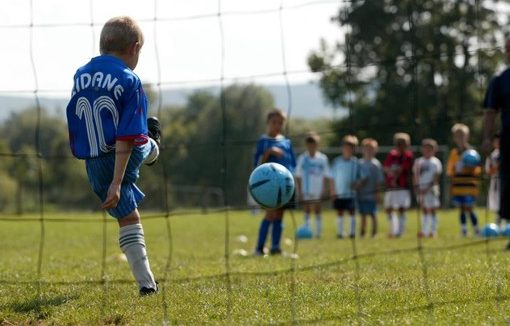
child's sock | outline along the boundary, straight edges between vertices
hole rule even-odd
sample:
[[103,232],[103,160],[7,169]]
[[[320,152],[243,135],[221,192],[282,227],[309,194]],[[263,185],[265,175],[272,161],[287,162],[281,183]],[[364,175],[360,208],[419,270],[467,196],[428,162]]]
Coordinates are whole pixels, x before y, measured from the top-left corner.
[[271,223],[272,222],[266,219],[263,219],[260,225],[256,250],[257,252],[262,253],[263,251],[269,229],[269,227]]
[[344,232],[344,229],[343,216],[337,216],[337,236],[343,236]]
[[355,215],[351,215],[350,218],[350,236],[353,237],[355,236],[356,230],[356,222]]
[[398,234],[399,236],[403,235],[403,234],[405,230],[405,226],[406,218],[405,213],[401,213],[399,216],[398,221]]
[[319,237],[321,236],[322,228],[322,218],[321,214],[317,214],[316,217],[316,236]]
[[398,222],[397,215],[394,213],[392,213],[388,215],[389,227],[391,237],[392,236],[396,236],[398,232]]
[[476,213],[473,211],[470,212],[470,217],[471,223],[473,227],[475,233],[477,234],[479,233],[478,226],[478,219]]
[[438,221],[436,213],[432,214],[430,218],[431,218],[430,231],[431,235],[436,235],[437,233]]
[[271,250],[279,250],[280,248],[280,243],[283,227],[283,223],[282,218],[278,218],[272,222],[273,226],[272,227],[272,241]]
[[427,213],[422,216],[421,234],[423,235],[427,235],[428,233],[428,227],[430,219],[430,215]]
[[461,212],[460,217],[461,229],[463,237],[464,236],[467,234],[467,223],[466,214],[463,212]]
[[374,237],[375,237],[375,234],[376,236],[378,230],[377,229],[377,219],[376,215],[371,215],[372,225],[372,231],[371,236]]
[[304,215],[304,223],[307,228],[311,227],[310,226],[310,214],[306,213]]
[[152,272],[150,268],[145,246],[144,235],[143,229],[141,224],[132,224],[120,228],[119,233],[119,246],[126,256],[134,277],[139,285],[140,288],[144,287],[147,288],[156,289],[156,283]]

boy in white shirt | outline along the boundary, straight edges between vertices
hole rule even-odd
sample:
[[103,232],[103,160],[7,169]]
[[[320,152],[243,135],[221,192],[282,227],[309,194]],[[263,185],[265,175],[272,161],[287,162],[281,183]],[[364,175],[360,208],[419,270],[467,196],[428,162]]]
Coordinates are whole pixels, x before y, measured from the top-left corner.
[[442,165],[439,159],[435,155],[437,148],[437,143],[434,139],[427,138],[422,141],[422,157],[415,161],[413,168],[413,179],[418,202],[423,210],[422,222],[421,229],[418,234],[419,237],[433,237],[437,236],[437,220],[436,209],[440,207],[439,191],[439,179],[442,172]]
[[302,154],[298,157],[296,170],[297,190],[299,200],[303,203],[305,224],[306,227],[310,228],[310,214],[315,212],[316,220],[316,237],[320,237],[322,229],[321,204],[321,199],[327,197],[328,189],[327,187],[330,176],[329,161],[326,155],[318,151],[319,143],[320,139],[319,135],[314,132],[309,132],[305,139],[305,143],[307,151]]

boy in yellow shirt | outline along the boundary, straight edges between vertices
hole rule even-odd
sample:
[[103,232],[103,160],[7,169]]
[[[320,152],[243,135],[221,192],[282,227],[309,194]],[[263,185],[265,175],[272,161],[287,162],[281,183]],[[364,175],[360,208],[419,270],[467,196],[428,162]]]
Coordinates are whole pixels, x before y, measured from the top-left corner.
[[479,234],[478,219],[473,209],[479,192],[479,181],[478,177],[481,172],[481,166],[468,166],[462,161],[462,156],[465,151],[472,149],[468,141],[469,137],[469,127],[460,123],[456,123],[451,129],[454,141],[457,146],[450,151],[447,166],[447,174],[450,179],[451,192],[453,203],[460,208],[460,220],[463,236],[467,236],[467,215],[469,215],[475,235]]

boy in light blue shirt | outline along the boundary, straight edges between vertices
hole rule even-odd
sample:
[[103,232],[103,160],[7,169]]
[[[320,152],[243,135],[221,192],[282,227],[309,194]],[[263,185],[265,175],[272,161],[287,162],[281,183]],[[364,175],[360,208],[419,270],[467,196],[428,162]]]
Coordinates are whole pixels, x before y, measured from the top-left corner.
[[344,238],[344,222],[343,220],[344,212],[348,212],[350,219],[350,238],[354,238],[356,229],[355,212],[355,207],[356,189],[360,186],[360,182],[364,176],[358,159],[354,156],[355,148],[358,143],[357,137],[352,135],[346,135],[342,141],[342,155],[334,159],[331,168],[331,174],[332,178],[331,187],[331,191],[333,199],[333,207],[337,212],[337,238]]

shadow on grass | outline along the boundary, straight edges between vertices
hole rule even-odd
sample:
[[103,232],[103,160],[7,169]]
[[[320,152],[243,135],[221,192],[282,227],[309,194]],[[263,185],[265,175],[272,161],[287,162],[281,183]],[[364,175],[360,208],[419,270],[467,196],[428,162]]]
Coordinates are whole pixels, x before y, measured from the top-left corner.
[[10,304],[9,307],[14,311],[18,313],[32,313],[36,314],[38,319],[44,319],[48,317],[49,313],[47,308],[59,306],[77,298],[77,295],[59,295],[52,297],[37,297],[23,301],[15,302]]

